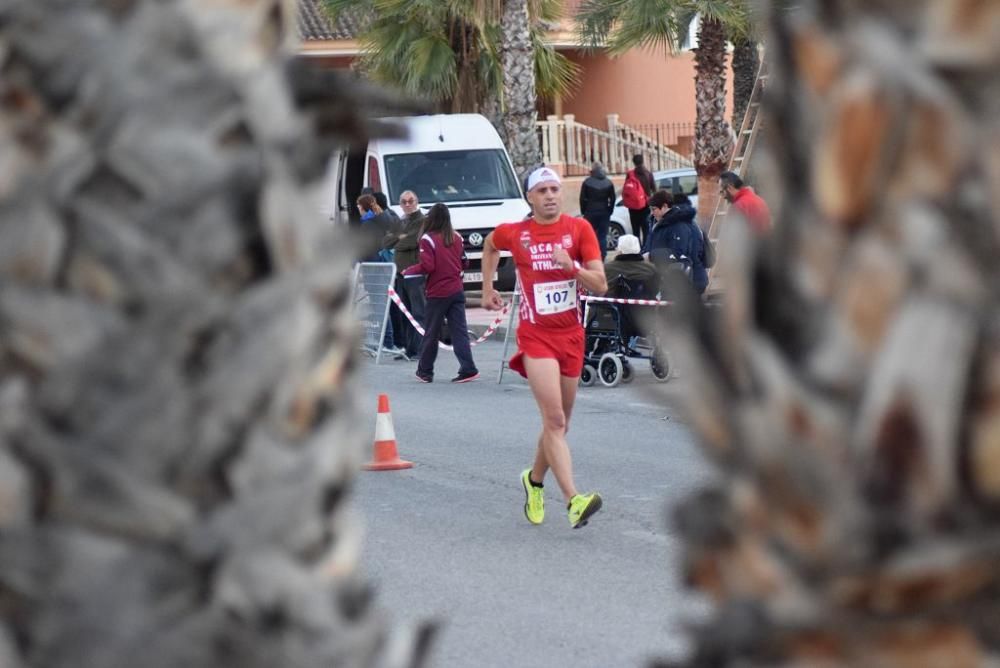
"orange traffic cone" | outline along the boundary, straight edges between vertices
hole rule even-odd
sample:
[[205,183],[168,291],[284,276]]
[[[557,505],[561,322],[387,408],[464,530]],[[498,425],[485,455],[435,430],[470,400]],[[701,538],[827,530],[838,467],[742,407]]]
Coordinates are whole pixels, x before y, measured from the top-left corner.
[[388,396],[380,393],[378,400],[378,410],[374,442],[374,459],[363,466],[364,470],[395,470],[409,468],[413,466],[412,462],[401,460],[398,455]]

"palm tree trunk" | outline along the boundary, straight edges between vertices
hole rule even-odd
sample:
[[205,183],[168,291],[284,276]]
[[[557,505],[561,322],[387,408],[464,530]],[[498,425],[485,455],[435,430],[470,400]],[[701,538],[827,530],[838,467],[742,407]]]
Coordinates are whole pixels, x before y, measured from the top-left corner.
[[503,70],[503,88],[504,124],[508,150],[516,172],[521,180],[530,170],[541,164],[541,153],[537,131],[537,104],[535,78],[535,61],[533,45],[531,39],[527,0],[503,0],[501,57]]
[[685,579],[716,603],[715,614],[696,634],[688,666],[977,667],[1000,663],[1000,514],[1000,279],[1000,155],[997,4],[832,0],[799,5],[793,16],[772,7],[768,43],[769,84],[763,107],[768,132],[759,148],[762,184],[776,217],[772,237],[753,240],[742,227],[728,227],[725,302],[710,312],[678,294],[674,343],[693,383],[688,414],[720,476],[676,509],[675,523],[685,543]]
[[[287,49],[296,10],[292,2],[191,3],[178,0],[53,3],[6,1],[0,28],[6,102],[0,109],[0,155],[4,155],[0,237],[0,664],[54,668],[168,668],[386,665],[392,630],[374,613],[353,556],[358,538],[343,503],[365,437],[355,396],[349,254],[329,237],[310,187],[322,174],[331,147],[368,127],[355,99],[374,114],[398,109],[378,92],[328,73],[306,71]],[[416,666],[421,652],[404,647],[402,657]]]
[[719,198],[718,176],[726,169],[733,150],[732,131],[725,118],[726,50],[726,29],[720,21],[712,19],[703,19],[700,23],[698,33],[698,47],[695,51],[696,126],[695,131],[694,162],[698,175],[699,198],[698,207],[698,220],[706,226],[714,214]]
[[738,131],[742,124],[753,90],[759,68],[760,60],[757,42],[749,38],[741,38],[734,42],[732,59],[733,89],[733,100],[732,127]]

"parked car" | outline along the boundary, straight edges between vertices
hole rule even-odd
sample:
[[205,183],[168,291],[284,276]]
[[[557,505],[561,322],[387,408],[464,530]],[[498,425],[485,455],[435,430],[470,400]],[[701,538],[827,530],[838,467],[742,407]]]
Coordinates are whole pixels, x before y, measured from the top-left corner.
[[[683,193],[689,197],[693,206],[697,209],[698,196],[696,171],[692,168],[681,168],[654,172],[654,178],[658,189],[665,189],[672,193]],[[608,250],[613,250],[617,248],[619,237],[624,234],[636,234],[632,227],[628,210],[619,198],[612,213],[607,240]]]

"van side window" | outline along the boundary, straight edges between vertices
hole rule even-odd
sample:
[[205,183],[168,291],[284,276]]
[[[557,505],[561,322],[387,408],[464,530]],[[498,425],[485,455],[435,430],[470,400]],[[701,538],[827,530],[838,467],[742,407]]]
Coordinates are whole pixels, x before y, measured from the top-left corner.
[[380,177],[377,160],[375,156],[369,156],[368,161],[368,184],[372,189],[374,191],[378,192],[382,191],[380,180]]

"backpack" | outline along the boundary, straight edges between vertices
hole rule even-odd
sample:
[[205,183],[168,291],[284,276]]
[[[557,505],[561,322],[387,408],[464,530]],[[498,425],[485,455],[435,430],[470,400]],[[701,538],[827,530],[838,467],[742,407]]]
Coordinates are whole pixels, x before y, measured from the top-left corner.
[[629,209],[636,210],[640,210],[645,208],[647,204],[647,198],[645,190],[643,186],[636,175],[634,170],[630,170],[627,174],[625,182],[622,188],[622,203]]

